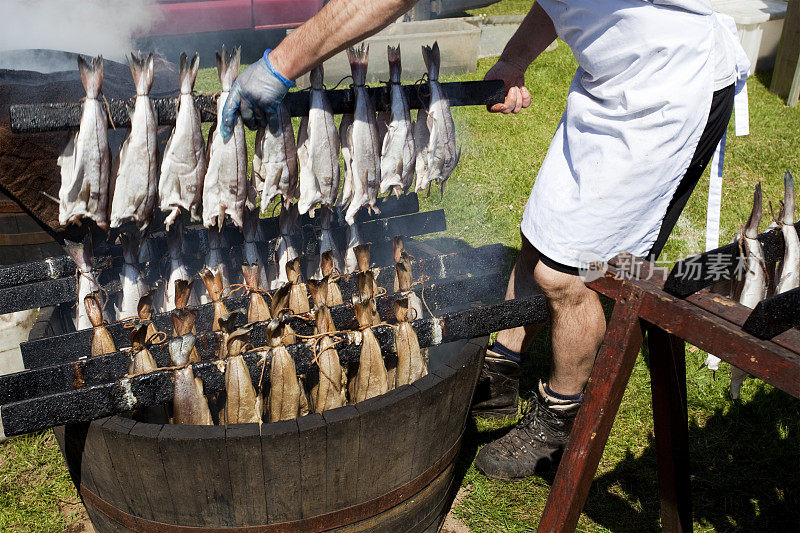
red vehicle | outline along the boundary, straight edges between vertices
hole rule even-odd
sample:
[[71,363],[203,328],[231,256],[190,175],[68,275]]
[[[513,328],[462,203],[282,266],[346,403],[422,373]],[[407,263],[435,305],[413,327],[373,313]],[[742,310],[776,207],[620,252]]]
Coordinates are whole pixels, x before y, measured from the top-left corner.
[[[183,51],[199,50],[202,66],[214,66],[214,54],[222,44],[243,46],[242,60],[245,64],[257,60],[266,48],[274,47],[285,35],[287,29],[297,27],[318,12],[328,0],[157,0],[162,16],[149,33],[138,38],[140,48],[158,50],[173,61]],[[464,10],[492,4],[498,0],[420,0],[408,14],[407,19],[420,20],[461,14]]]
[[202,32],[216,32],[250,30],[270,30],[290,28],[298,26],[315,14],[324,5],[324,0],[159,0],[159,6],[162,13],[161,19],[152,30],[152,35],[166,36],[192,34]]
[[[157,0],[163,15],[160,22],[152,29],[152,34],[161,36],[190,34],[194,33],[251,30],[271,30],[291,28],[298,26],[310,18],[322,7],[326,0]],[[423,19],[461,14],[464,10],[485,6],[493,3],[498,0],[420,0],[410,13],[410,18]]]

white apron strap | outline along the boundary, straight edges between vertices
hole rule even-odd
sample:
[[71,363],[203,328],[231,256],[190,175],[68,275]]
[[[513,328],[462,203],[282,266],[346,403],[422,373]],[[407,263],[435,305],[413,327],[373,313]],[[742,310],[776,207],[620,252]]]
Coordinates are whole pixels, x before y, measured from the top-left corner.
[[[746,80],[754,66],[751,66],[744,52],[739,43],[735,23],[731,17],[716,12],[717,19],[730,33],[735,43],[736,69],[736,76],[733,114],[735,135],[740,136],[749,135],[749,103]],[[708,199],[706,237],[706,251],[719,247],[721,201],[726,133],[725,132],[716,148],[712,159]]]

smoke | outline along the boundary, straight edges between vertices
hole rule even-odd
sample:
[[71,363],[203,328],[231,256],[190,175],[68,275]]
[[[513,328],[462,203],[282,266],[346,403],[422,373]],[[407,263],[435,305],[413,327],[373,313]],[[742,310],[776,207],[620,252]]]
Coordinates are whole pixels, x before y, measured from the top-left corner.
[[[135,48],[135,37],[146,34],[161,17],[155,0],[2,0],[0,24],[0,51],[27,49],[53,49],[92,55],[100,54],[109,59],[121,60],[131,50]],[[74,62],[62,67],[58,61],[45,61],[32,58],[26,60],[24,54],[5,54],[17,64],[7,64],[10,60],[0,61],[0,68],[5,68],[46,72],[74,68]]]

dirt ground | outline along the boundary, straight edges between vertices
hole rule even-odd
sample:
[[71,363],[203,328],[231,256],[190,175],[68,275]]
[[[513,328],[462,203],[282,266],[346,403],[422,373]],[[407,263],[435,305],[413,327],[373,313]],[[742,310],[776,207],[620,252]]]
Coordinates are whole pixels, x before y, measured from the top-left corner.
[[441,533],[470,533],[470,528],[454,515],[454,510],[463,500],[468,494],[471,486],[466,486],[464,487],[460,487],[454,500],[450,510],[447,515],[441,530]]

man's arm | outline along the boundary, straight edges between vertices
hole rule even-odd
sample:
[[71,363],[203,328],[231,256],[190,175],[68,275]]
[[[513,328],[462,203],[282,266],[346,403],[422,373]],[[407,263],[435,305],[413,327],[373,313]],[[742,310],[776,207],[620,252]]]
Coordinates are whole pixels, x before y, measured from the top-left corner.
[[531,96],[524,83],[524,74],[527,68],[532,62],[557,36],[552,20],[538,4],[534,4],[518,29],[508,42],[496,64],[486,73],[485,80],[499,79],[504,81],[507,91],[505,102],[493,105],[489,110],[493,112],[512,113],[519,113],[523,108],[527,108],[531,102]]
[[221,125],[219,130],[224,140],[230,138],[238,115],[247,127],[254,130],[260,125],[266,125],[269,115],[274,116],[280,103],[289,89],[295,85],[292,81],[341,50],[379,31],[415,4],[417,0],[331,0],[313,17],[285,38],[275,50],[265,52],[262,58],[252,64],[239,75],[233,85],[223,108]]
[[275,68],[288,79],[295,79],[340,51],[378,32],[411,8],[418,0],[331,0],[317,14],[286,37],[269,55],[269,59]]

